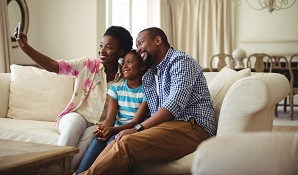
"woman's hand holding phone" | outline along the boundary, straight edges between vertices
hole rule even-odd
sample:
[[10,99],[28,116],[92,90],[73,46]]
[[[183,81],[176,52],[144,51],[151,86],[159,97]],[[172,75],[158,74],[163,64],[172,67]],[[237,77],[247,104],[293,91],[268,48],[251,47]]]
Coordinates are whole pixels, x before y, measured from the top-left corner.
[[18,30],[17,34],[17,38],[21,37],[20,36],[21,24],[21,22],[18,23],[17,32]]
[[21,22],[19,22],[17,28],[15,30],[14,35],[17,42],[20,47],[21,48],[25,47],[27,43],[27,36],[21,33]]

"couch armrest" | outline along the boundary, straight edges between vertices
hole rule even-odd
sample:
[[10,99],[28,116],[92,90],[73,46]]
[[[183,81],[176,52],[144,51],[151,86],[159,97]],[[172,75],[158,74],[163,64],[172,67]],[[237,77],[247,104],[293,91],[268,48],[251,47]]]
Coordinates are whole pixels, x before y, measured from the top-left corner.
[[252,133],[216,136],[201,143],[197,149],[192,166],[192,171],[193,175],[213,175],[217,174],[226,175],[237,175],[241,174],[254,175],[260,175],[269,174],[273,175],[284,174],[298,174],[298,168],[297,164],[298,160],[298,133],[258,132]]
[[0,73],[0,88],[1,92],[0,96],[0,118],[5,118],[7,117],[8,105],[9,100],[10,86],[10,73]]
[[220,113],[218,125],[217,135],[229,134],[232,133],[252,131],[271,131],[272,129],[275,105],[282,100],[288,95],[289,91],[289,83],[286,77],[283,75],[275,73],[265,73],[247,77],[242,79],[241,79],[234,83],[227,93],[223,101]]

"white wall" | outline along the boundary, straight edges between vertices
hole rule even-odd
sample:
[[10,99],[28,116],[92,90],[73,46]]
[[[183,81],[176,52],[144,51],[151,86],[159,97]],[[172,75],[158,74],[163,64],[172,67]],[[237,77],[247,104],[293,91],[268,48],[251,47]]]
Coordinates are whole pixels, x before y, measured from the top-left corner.
[[[241,5],[235,7],[235,40],[236,48],[238,47],[242,48],[247,51],[247,54],[262,52],[270,54],[279,54],[288,56],[294,53],[298,53],[298,1],[290,8],[285,10],[274,11],[270,14],[268,10],[261,10],[257,11],[249,7],[245,0],[241,0]],[[288,1],[292,3],[292,0]]]
[[[93,57],[97,57],[97,50],[101,38],[106,28],[105,13],[105,0],[27,0],[29,15],[29,24],[28,35],[29,43],[37,50],[55,59],[74,59],[84,56]],[[241,5],[235,7],[235,48],[240,47],[247,51],[247,54],[259,52],[264,52],[270,54],[290,54],[298,52],[298,1],[289,9],[285,10],[275,11],[270,14],[267,10],[257,11],[250,8],[247,4],[245,0],[241,0]],[[34,64],[18,47],[13,52],[14,63],[21,64]]]
[[[29,14],[29,18],[28,41],[32,47],[44,54],[54,59],[72,59],[79,58],[83,56],[94,57],[98,56],[97,51],[99,40],[106,28],[105,23],[105,0],[49,0],[27,0]],[[23,53],[19,48],[15,48],[13,52],[14,63],[19,64],[32,64],[35,63]]]

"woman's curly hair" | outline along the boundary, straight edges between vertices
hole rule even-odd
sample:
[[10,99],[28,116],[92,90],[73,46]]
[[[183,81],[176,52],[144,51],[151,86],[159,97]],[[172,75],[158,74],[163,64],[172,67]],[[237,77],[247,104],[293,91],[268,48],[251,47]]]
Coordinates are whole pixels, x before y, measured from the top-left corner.
[[104,36],[111,36],[117,39],[119,39],[118,40],[120,44],[120,48],[124,50],[124,52],[123,56],[131,50],[132,50],[133,40],[132,36],[131,36],[130,32],[123,27],[119,26],[110,26],[106,31],[104,34]]

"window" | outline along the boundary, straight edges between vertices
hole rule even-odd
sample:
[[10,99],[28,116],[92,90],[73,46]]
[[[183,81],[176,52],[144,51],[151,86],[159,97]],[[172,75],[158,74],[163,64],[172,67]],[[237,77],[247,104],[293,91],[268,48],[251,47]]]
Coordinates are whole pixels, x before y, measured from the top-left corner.
[[107,10],[106,18],[107,23],[106,26],[116,25],[125,27],[126,29],[130,31],[134,41],[133,47],[136,48],[135,44],[135,40],[139,32],[144,29],[148,27],[160,27],[160,0],[106,0]]

